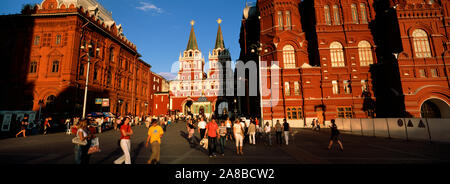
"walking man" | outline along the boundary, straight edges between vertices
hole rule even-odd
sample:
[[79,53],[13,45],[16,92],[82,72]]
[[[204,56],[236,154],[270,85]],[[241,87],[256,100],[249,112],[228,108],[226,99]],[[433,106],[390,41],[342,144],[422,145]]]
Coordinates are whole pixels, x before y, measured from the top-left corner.
[[277,144],[281,145],[282,143],[282,126],[279,121],[278,119],[277,122],[275,126],[276,136],[276,140]]
[[289,124],[286,120],[285,118],[284,121],[284,122],[282,127],[284,131],[285,142],[287,146],[289,142],[289,135],[291,131]]
[[216,149],[216,145],[217,137],[219,134],[218,126],[215,120],[213,118],[211,122],[207,124],[206,128],[207,136],[206,134],[204,138],[207,138],[208,135],[208,144],[209,156],[210,158],[214,156],[214,157],[216,156],[215,153],[217,152]]
[[160,160],[160,149],[161,139],[164,133],[164,132],[161,126],[157,125],[157,120],[155,119],[152,120],[152,125],[149,129],[148,133],[148,137],[146,143],[146,148],[147,148],[150,141],[152,152],[151,156],[147,163],[150,164],[159,164]]

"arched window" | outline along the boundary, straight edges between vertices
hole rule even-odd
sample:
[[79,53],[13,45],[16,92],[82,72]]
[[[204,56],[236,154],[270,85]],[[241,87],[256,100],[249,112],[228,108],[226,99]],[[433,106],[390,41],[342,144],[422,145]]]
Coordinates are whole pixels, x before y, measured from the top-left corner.
[[114,49],[112,46],[109,51],[110,51],[109,56],[109,60],[110,62],[114,62]]
[[51,72],[54,73],[60,72],[59,71],[59,61],[53,61],[52,64],[52,68]]
[[358,19],[358,15],[357,6],[356,4],[351,4],[351,8],[352,18],[354,24],[358,24],[359,23]]
[[285,96],[290,96],[290,86],[289,82],[285,82],[285,90],[284,88],[285,92]]
[[342,24],[340,22],[340,17],[338,5],[333,5],[333,11],[334,21],[335,25],[338,25]]
[[415,56],[419,58],[427,58],[431,57],[431,52],[430,48],[427,34],[424,30],[418,29],[417,29],[413,31],[412,35],[413,39]]
[[290,11],[286,11],[286,29],[289,30],[291,29],[291,18]]
[[367,41],[360,41],[358,45],[358,49],[360,62],[360,66],[368,66],[371,64],[373,64],[373,60],[371,46],[369,42]]
[[283,15],[282,11],[278,11],[278,27],[279,25],[278,29],[280,30],[283,30]]
[[366,9],[366,5],[364,3],[360,3],[360,4],[361,20],[363,24],[367,24],[368,23]]
[[331,62],[332,67],[344,67],[345,65],[344,57],[343,48],[342,44],[338,42],[333,42],[330,44],[330,48]]
[[331,20],[330,9],[328,5],[325,5],[324,8],[325,22],[327,25],[331,25]]
[[295,52],[294,47],[290,45],[287,45],[283,47],[283,56],[284,68],[295,68],[296,59],[295,58]]
[[32,61],[30,64],[29,73],[36,73],[37,71],[37,62],[36,61]]

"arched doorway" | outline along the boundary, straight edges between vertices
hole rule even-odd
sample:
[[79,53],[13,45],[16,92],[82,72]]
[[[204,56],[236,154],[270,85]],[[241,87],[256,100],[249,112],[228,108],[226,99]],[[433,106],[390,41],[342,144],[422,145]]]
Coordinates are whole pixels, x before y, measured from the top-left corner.
[[444,101],[440,99],[434,98],[430,99],[429,99],[424,102],[423,103],[420,110],[422,119],[423,118],[450,118],[450,106]]
[[183,107],[183,114],[188,115],[192,115],[192,112],[191,108],[192,106],[193,102],[194,101],[188,100]]
[[217,110],[218,108],[217,114],[218,112],[219,116],[227,115],[228,113],[228,102],[224,102],[226,101],[222,102],[219,104]]
[[200,106],[199,111],[199,115],[203,116],[204,114],[205,116],[205,110],[204,106]]

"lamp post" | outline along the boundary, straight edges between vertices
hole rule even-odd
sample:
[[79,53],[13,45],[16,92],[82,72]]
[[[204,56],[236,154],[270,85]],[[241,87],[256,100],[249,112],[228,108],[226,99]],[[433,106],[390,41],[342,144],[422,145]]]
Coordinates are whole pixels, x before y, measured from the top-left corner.
[[[84,97],[83,108],[82,119],[85,119],[86,111],[87,96],[88,88],[89,79],[90,69],[90,58],[91,58],[90,54],[90,50],[92,47],[92,46],[90,43],[88,46],[88,50],[87,54],[88,60],[87,72],[86,76],[85,91]],[[80,47],[82,48],[80,49],[85,49],[84,45]],[[98,49],[97,47],[96,51],[100,51],[99,47]]]
[[[258,66],[259,80],[259,84],[260,100],[260,122],[264,122],[263,117],[263,109],[262,92],[262,83],[261,64],[261,53],[260,53],[262,50],[262,44],[259,44],[259,46],[257,46],[257,50],[256,54],[258,55]],[[251,49],[251,52],[254,53],[255,53],[255,49]]]

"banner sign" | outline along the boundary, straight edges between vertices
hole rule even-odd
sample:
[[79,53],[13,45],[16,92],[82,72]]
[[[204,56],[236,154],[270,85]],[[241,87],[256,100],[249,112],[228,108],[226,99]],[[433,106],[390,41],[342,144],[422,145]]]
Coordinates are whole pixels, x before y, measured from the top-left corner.
[[109,107],[110,106],[109,103],[109,99],[108,98],[104,98],[102,102],[102,107]]
[[96,98],[95,100],[95,104],[99,105],[102,104],[102,98]]

